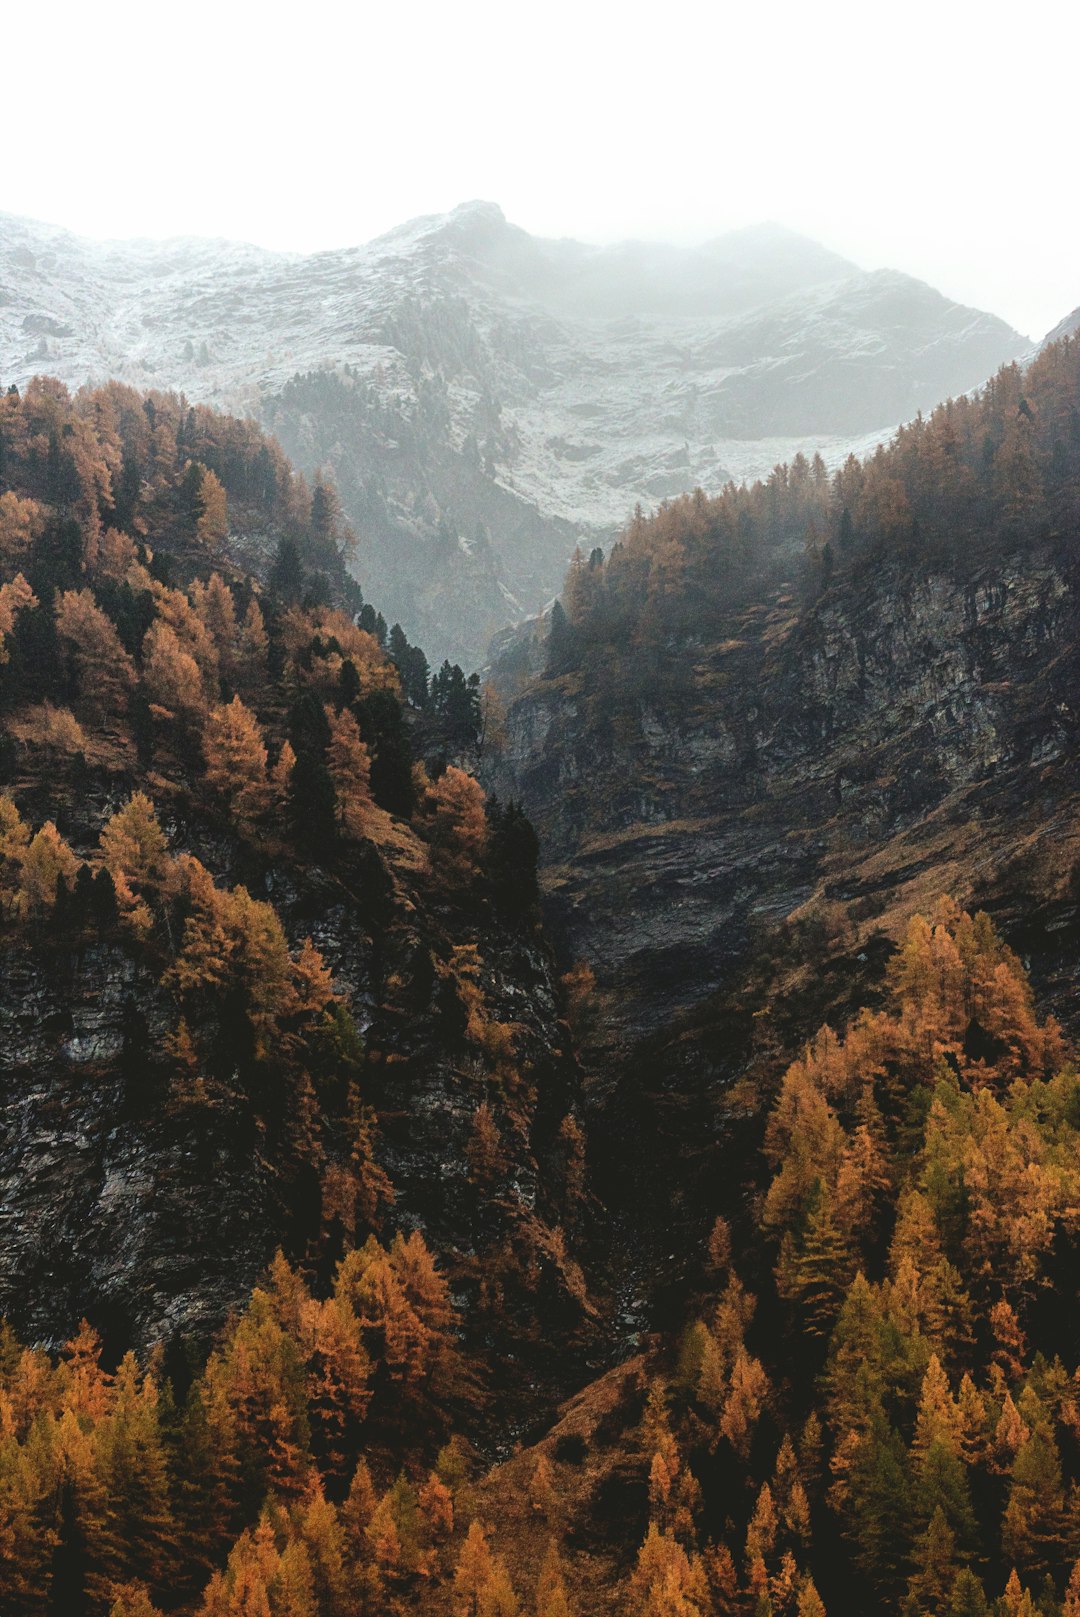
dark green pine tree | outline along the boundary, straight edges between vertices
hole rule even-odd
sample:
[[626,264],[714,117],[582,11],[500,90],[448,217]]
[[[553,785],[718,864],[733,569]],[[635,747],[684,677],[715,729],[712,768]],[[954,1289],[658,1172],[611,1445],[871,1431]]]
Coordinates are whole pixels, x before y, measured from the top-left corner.
[[807,1210],[804,1228],[799,1236],[785,1235],[777,1273],[777,1284],[783,1296],[797,1307],[803,1327],[810,1335],[829,1337],[854,1273],[854,1261],[850,1245],[836,1224],[827,1194],[818,1182],[812,1204]]
[[370,780],[373,798],[379,806],[400,818],[410,818],[416,805],[412,774],[413,762],[412,750],[400,703],[390,691],[374,691],[354,705],[354,709],[362,739],[370,750],[372,759]]
[[571,632],[568,620],[561,601],[556,600],[551,608],[547,646],[547,669],[549,673],[559,673],[565,670],[571,647]]
[[917,1465],[913,1490],[913,1502],[916,1515],[929,1526],[940,1513],[961,1550],[973,1549],[977,1544],[978,1529],[965,1466],[958,1456],[943,1442],[939,1440],[932,1443]]
[[850,1476],[849,1531],[854,1543],[854,1561],[868,1583],[886,1599],[893,1600],[903,1587],[909,1565],[909,1550],[912,1542],[911,1481],[904,1441],[880,1410],[873,1417],[863,1442],[859,1446]]
[[537,875],[539,844],[535,829],[518,802],[510,801],[503,807],[494,795],[486,805],[489,832],[487,858],[487,874],[496,903],[509,914],[523,914],[535,905],[538,896]]
[[400,623],[394,623],[389,632],[387,647],[390,658],[400,673],[407,659],[409,648],[409,643]]
[[479,675],[473,674],[466,679],[460,666],[446,660],[431,682],[429,706],[436,723],[439,741],[452,754],[459,755],[475,748],[480,734],[481,722]]
[[420,647],[410,645],[402,673],[402,689],[410,705],[418,709],[426,708],[429,692],[429,666],[426,656]]
[[337,557],[337,539],[340,523],[340,507],[335,490],[318,477],[312,493],[310,523],[312,549],[318,565],[323,565]]
[[909,1581],[907,1595],[901,1607],[902,1617],[919,1617],[928,1612],[941,1612],[947,1609],[949,1597],[955,1580],[956,1564],[956,1542],[943,1510],[937,1508],[925,1532],[916,1542],[912,1554],[914,1570]]
[[304,575],[298,548],[294,540],[284,537],[279,544],[273,565],[269,574],[268,585],[271,595],[283,606],[296,605],[302,598],[304,586]]
[[286,818],[289,833],[296,846],[313,854],[325,854],[332,849],[336,840],[336,794],[326,762],[327,749],[330,737],[329,725],[322,704],[309,692],[298,698],[290,713],[289,724],[290,740],[297,758],[289,778]]
[[989,1617],[989,1608],[983,1587],[977,1576],[969,1568],[963,1568],[956,1574],[951,1590],[948,1604],[945,1608],[945,1617]]

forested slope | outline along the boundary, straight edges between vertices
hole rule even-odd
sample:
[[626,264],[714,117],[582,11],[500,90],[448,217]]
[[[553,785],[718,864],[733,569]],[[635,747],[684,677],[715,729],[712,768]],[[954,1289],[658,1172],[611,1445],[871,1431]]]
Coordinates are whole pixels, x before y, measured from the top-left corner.
[[130,1346],[203,1344],[281,1246],[327,1282],[341,1253],[376,1233],[431,1243],[469,1309],[476,1341],[524,1355],[508,1382],[524,1380],[541,1304],[566,1345],[581,1339],[592,1308],[571,1250],[580,1201],[576,1071],[560,1021],[560,992],[535,914],[535,841],[517,810],[501,808],[456,764],[476,738],[477,688],[446,667],[429,684],[423,655],[365,604],[343,569],[349,537],[327,485],[309,489],[256,428],[162,394],[145,398],[117,385],[73,398],[45,380],[0,398],[0,554],[3,984],[0,1302],[14,1326],[56,1344],[89,1317],[113,1358]]
[[[1067,342],[903,432],[889,450],[832,478],[805,462],[714,502],[696,496],[636,522],[612,555],[577,562],[543,650],[547,673],[510,693],[508,763],[492,768],[496,707],[449,665],[430,681],[422,653],[357,596],[341,565],[349,537],[330,486],[308,487],[251,426],[114,386],[73,398],[49,381],[0,400],[3,1019],[0,1406],[0,1588],[14,1617],[372,1617],[393,1611],[476,1617],[811,1617],[864,1609],[922,1617],[1074,1617],[1080,1606],[1080,1428],[1074,1331],[1080,1111],[1073,1047],[1077,977],[1074,546],[1080,489],[1080,345]],[[535,908],[536,839],[508,789],[541,820],[547,902],[565,951],[556,968]],[[503,802],[485,797],[467,762],[497,775]],[[971,899],[992,907],[1026,965]]]

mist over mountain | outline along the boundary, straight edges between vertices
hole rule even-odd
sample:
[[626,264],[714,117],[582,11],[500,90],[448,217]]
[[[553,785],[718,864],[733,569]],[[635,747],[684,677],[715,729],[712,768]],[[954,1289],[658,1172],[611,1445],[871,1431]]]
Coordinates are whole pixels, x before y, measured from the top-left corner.
[[794,452],[820,450],[831,467],[943,398],[971,388],[1029,345],[1002,321],[950,302],[928,286],[896,271],[867,272],[804,237],[768,224],[689,249],[630,242],[608,248],[537,239],[509,223],[495,204],[472,201],[444,215],[416,219],[361,247],[301,257],[223,241],[99,243],[9,215],[0,220],[0,378],[18,383],[44,370],[73,385],[114,377],[251,414],[272,430],[300,468],[331,467],[361,542],[356,569],[366,589],[435,655],[478,663],[493,631],[542,607],[557,592],[574,546],[609,540],[632,511],[699,486],[715,492],[730,478],[757,477]]
[[[5,1617],[1053,1617],[1080,1615],[1080,563],[1080,343],[1073,314],[1040,346],[896,271],[867,272],[771,224],[692,249],[537,240],[475,203],[406,224],[365,247],[300,258],[216,240],[98,244],[19,219],[0,228],[0,1613]],[[483,678],[424,653],[474,659],[499,627]]]

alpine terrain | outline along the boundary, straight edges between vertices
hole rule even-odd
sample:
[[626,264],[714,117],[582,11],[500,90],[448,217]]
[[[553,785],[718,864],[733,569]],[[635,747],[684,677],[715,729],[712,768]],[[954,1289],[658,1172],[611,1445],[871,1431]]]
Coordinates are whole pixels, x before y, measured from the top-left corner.
[[608,542],[639,503],[645,508],[697,486],[716,493],[729,479],[758,476],[797,452],[822,452],[830,468],[944,398],[967,391],[1030,345],[1002,321],[955,304],[908,275],[866,271],[806,239],[772,226],[740,232],[693,250],[634,244],[605,248],[531,238],[490,203],[473,202],[444,215],[417,219],[365,246],[299,258],[227,242],[95,243],[28,220],[0,216],[0,374],[19,385],[43,370],[74,386],[116,378],[142,388],[169,388],[257,419],[274,432],[299,469],[332,473],[361,545],[352,565],[368,592],[435,658],[477,665],[493,632],[543,608],[557,592],[573,548]]
[[537,241],[475,203],[349,251],[299,258],[214,242],[100,245],[10,218],[0,232],[0,1615],[15,1617],[1079,1617],[1080,1553],[1080,343],[1072,316],[1040,346],[898,274],[867,273],[772,227],[691,251]]

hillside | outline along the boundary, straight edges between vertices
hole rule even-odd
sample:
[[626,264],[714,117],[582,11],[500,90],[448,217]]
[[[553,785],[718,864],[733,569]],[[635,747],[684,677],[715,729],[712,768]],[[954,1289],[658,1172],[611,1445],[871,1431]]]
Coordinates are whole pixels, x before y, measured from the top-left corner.
[[1077,343],[1052,345],[1027,371],[1007,368],[980,395],[945,406],[901,431],[889,448],[830,477],[820,461],[780,467],[763,483],[710,500],[695,494],[631,525],[605,560],[599,552],[571,568],[559,613],[508,644],[496,673],[510,702],[503,788],[521,794],[541,833],[549,909],[570,951],[589,960],[616,991],[627,1027],[640,1032],[716,990],[756,927],[843,901],[875,914],[931,867],[991,879],[997,826],[1005,849],[1023,840],[1028,815],[1040,840],[1065,830],[1047,804],[1073,791],[1072,692],[1078,641],[1071,539],[1077,517]]
[[633,244],[604,248],[536,239],[508,223],[494,204],[469,203],[447,215],[415,220],[365,246],[301,258],[225,242],[94,243],[28,220],[0,221],[0,377],[20,384],[44,369],[73,386],[117,377],[138,387],[165,387],[258,418],[276,434],[299,468],[330,467],[362,543],[354,565],[366,590],[433,654],[476,666],[494,630],[540,609],[556,593],[576,541],[611,538],[634,508],[701,486],[714,493],[731,477],[758,476],[798,450],[821,450],[832,466],[950,394],[965,392],[1028,345],[1000,321],[952,303],[922,283],[893,272],[868,273],[805,239],[771,226],[736,234],[695,250]]
[[865,463],[796,459],[761,482],[639,513],[609,553],[575,557],[558,608],[508,645],[497,673],[508,711],[447,663],[437,674],[348,577],[351,534],[331,482],[308,483],[253,423],[117,383],[72,395],[52,378],[0,395],[0,1119],[0,1605],[13,1617],[809,1617],[871,1609],[904,1617],[1074,1617],[1080,1597],[1080,1426],[1076,1348],[1080,803],[1074,538],[1080,513],[1080,342],[1068,339],[906,428]]
[[[255,427],[162,394],[143,397],[117,384],[73,399],[53,380],[0,396],[0,875],[4,960],[0,1005],[0,1308],[19,1333],[56,1347],[88,1317],[113,1361],[129,1348],[200,1352],[279,1249],[326,1279],[343,1252],[377,1235],[427,1242],[470,1312],[479,1355],[508,1396],[496,1419],[509,1422],[520,1390],[552,1379],[553,1365],[535,1363],[540,1309],[568,1353],[555,1384],[588,1340],[594,1314],[569,1233],[586,1224],[573,1183],[578,1076],[561,1021],[560,992],[535,911],[535,849],[520,818],[497,807],[447,755],[446,670],[429,685],[422,656],[384,628],[345,574],[348,534],[323,483],[310,490]],[[472,1429],[487,1430],[489,1403],[473,1398]]]
[[1072,541],[1080,508],[1076,419],[1080,349],[1070,341],[1048,349],[1026,373],[1008,368],[977,399],[961,401],[902,431],[890,449],[829,479],[821,466],[795,463],[756,487],[711,501],[695,496],[634,524],[608,556],[572,568],[559,613],[506,651],[497,675],[507,699],[507,746],[496,788],[521,796],[541,835],[546,920],[565,959],[586,961],[596,980],[585,1037],[590,1048],[589,1119],[598,1189],[632,1224],[634,1249],[667,1253],[669,1229],[692,1227],[710,1177],[733,1161],[732,1085],[767,1076],[825,1015],[844,1016],[874,993],[881,964],[913,913],[943,891],[992,913],[1028,960],[1044,1002],[1075,1030],[1079,781],[1076,764],[1075,696],[1080,638]]

